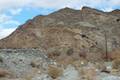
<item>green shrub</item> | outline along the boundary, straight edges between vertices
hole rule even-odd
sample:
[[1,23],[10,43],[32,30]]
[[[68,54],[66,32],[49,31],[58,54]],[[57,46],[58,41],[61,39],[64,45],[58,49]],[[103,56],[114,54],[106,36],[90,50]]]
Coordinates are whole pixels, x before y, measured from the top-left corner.
[[74,53],[74,49],[72,48],[71,48],[67,50],[67,55],[70,56]]

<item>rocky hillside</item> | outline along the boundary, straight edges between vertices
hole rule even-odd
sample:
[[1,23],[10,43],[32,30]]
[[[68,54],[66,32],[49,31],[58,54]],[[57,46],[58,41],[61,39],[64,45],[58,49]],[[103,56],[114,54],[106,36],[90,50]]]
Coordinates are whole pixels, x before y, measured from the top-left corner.
[[[115,10],[111,12],[103,12],[92,8],[86,7],[84,7],[80,10],[76,10],[68,8],[60,9],[60,10],[50,14],[46,16],[40,16],[42,15],[37,16],[31,20],[29,20],[24,24],[19,26],[12,34],[5,38],[1,40],[0,41],[0,48],[41,48],[45,50],[50,54],[50,55],[48,56],[53,57],[52,55],[58,56],[58,54],[60,54],[67,53],[65,54],[70,55],[73,53],[77,53],[73,56],[77,57],[78,55],[81,56],[86,57],[84,56],[88,53],[95,53],[94,56],[101,55],[99,56],[104,55],[101,53],[105,53],[106,49],[106,44],[107,46],[107,51],[111,52],[112,51],[115,49],[118,49],[120,46],[120,10]],[[51,53],[56,53],[54,54],[51,55]],[[106,43],[107,41],[107,45]]]
[[[120,45],[120,10],[115,10],[111,12],[106,12],[100,11],[92,8],[86,7],[84,7],[80,10],[76,10],[68,8],[65,8],[50,14],[46,16],[37,16],[31,20],[29,20],[24,24],[19,26],[12,34],[5,38],[1,40],[0,41],[0,80],[120,80],[120,49],[119,51]],[[112,59],[107,61],[103,60],[107,57],[110,59]],[[106,57],[106,53],[108,53],[108,54]]]

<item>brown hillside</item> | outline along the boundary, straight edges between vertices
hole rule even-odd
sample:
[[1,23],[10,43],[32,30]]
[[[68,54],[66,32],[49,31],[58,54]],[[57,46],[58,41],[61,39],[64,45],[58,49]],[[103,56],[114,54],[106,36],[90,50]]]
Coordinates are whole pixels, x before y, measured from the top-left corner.
[[29,20],[24,24],[18,27],[18,29],[10,35],[7,37],[1,40],[0,41],[0,48],[41,48],[45,49],[48,53],[52,53],[56,51],[61,53],[67,53],[68,50],[72,48],[77,55],[84,53],[104,53],[105,51],[105,33],[107,37],[108,52],[109,51],[111,51],[120,47],[120,20],[118,16],[116,16],[120,10],[115,11],[108,13],[103,12],[98,10],[87,7],[83,7],[83,9],[81,10],[76,10],[68,8],[65,8],[50,14],[46,16],[37,16],[31,20]]

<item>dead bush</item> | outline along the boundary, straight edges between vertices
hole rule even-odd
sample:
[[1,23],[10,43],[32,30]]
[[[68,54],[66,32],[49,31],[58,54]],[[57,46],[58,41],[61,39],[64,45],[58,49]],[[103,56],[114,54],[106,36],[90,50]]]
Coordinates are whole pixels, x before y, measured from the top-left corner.
[[113,50],[110,54],[109,52],[110,57],[112,60],[120,58],[120,50],[116,49],[118,50]]
[[80,52],[79,55],[80,57],[85,58],[86,58],[86,53],[84,52]]
[[85,80],[98,80],[96,78],[97,74],[96,69],[95,67],[88,67],[90,68],[86,67],[79,67],[79,71],[81,75],[81,77]]
[[61,52],[57,50],[54,51],[50,53],[48,53],[48,57],[52,59],[53,59],[61,55]]
[[61,64],[65,66],[66,66],[73,63],[74,61],[73,57],[71,56],[63,56],[65,57],[61,56],[64,58],[59,58],[61,59],[57,60],[57,63]]
[[90,52],[92,53],[87,53],[86,59],[92,62],[101,61],[103,60],[101,56],[102,56],[102,54],[98,52],[99,53]]
[[23,76],[25,80],[32,80],[33,77],[37,74],[38,74],[39,69],[35,68],[31,68],[33,69],[28,73]]
[[116,69],[120,69],[120,59],[117,59],[113,60],[113,68]]
[[62,76],[63,70],[57,67],[53,66],[49,66],[48,70],[48,74],[54,79],[58,78],[61,74]]
[[5,77],[11,74],[10,73],[8,70],[7,70],[0,68],[0,77]]

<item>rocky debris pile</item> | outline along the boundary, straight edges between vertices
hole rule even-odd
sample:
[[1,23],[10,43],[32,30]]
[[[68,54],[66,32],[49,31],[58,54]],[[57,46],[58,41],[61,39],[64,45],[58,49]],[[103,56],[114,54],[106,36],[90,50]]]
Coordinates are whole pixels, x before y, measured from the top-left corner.
[[1,69],[0,72],[0,76],[3,76],[7,74],[8,73],[7,70],[10,72],[13,77],[23,77],[27,74],[31,72],[33,68],[41,68],[39,69],[46,71],[44,70],[48,70],[47,69],[48,64],[52,64],[53,63],[52,60],[48,59],[46,55],[42,51],[35,49],[1,49],[0,52],[0,68],[2,68],[3,68],[3,70]]
[[92,62],[85,59],[77,60],[72,61],[66,65],[67,64],[58,63],[58,62],[48,58],[45,53],[37,49],[4,49],[0,50],[0,80],[120,80],[120,70],[119,59],[107,62],[103,61],[96,62]]

